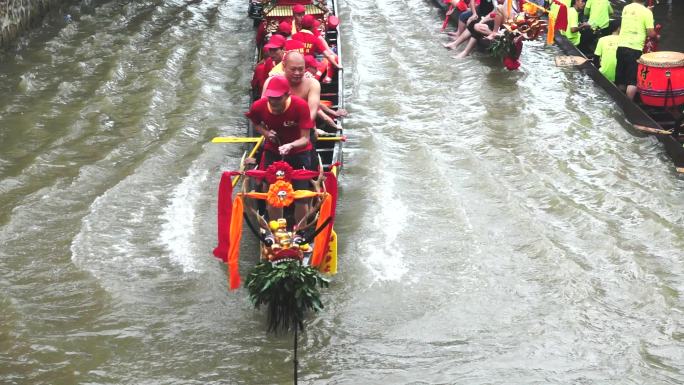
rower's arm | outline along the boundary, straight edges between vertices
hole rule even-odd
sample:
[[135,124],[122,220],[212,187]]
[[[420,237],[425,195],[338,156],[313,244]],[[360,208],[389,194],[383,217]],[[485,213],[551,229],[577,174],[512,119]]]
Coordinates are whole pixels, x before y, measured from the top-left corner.
[[330,49],[326,49],[328,50],[323,51],[323,55],[338,69],[343,69],[343,68],[338,62],[337,64],[336,56]]
[[285,155],[290,154],[292,150],[297,149],[303,147],[307,145],[309,141],[309,129],[301,129],[300,132],[300,138],[292,142],[284,144],[279,147],[279,151],[281,155]]
[[318,113],[318,117],[319,117],[330,126],[335,128],[339,128],[333,119],[327,114],[323,111],[322,110],[318,110],[317,115]]
[[310,116],[312,121],[315,121],[316,114],[320,103],[320,94],[321,90],[320,88],[320,84],[317,80],[312,78],[310,81],[310,86],[307,99],[307,103],[309,108]]
[[300,132],[300,138],[290,143],[295,149],[304,147],[309,143],[310,129],[301,129]]
[[337,117],[337,113],[333,110],[325,105],[321,104],[320,105],[320,110],[325,113],[329,115]]

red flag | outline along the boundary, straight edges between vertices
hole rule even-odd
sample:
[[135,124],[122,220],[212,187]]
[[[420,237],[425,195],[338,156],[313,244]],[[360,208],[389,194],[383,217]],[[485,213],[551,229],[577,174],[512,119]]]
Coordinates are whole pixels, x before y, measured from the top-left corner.
[[446,13],[444,21],[442,26],[441,31],[442,32],[445,30],[448,25],[449,20],[450,16],[453,12],[454,6],[452,5],[450,5],[447,12]]
[[568,24],[568,13],[567,6],[558,0],[552,1],[559,6],[559,11],[557,16],[555,22],[554,30],[559,30],[566,31]]
[[230,229],[232,206],[232,176],[239,174],[235,172],[223,172],[219,185],[218,198],[217,221],[218,245],[213,251],[214,256],[228,263],[228,251],[230,244]]

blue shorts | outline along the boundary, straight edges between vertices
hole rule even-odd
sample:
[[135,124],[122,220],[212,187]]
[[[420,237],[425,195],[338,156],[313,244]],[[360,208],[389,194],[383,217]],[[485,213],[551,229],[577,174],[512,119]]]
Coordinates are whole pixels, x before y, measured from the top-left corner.
[[466,23],[468,19],[472,16],[472,11],[468,10],[459,14],[459,20],[464,23]]

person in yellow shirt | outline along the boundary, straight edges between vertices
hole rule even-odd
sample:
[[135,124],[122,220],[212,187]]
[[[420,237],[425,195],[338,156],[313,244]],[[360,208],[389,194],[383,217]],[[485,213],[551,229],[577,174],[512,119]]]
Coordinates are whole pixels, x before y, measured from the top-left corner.
[[600,30],[598,37],[610,35],[609,29],[610,18],[613,13],[613,9],[609,1],[610,0],[587,0],[584,10],[584,15],[589,18],[587,21],[593,30]]
[[657,36],[654,27],[653,15],[650,9],[644,6],[644,0],[633,0],[633,2],[623,8],[621,20],[621,26],[619,36],[617,54],[617,62],[615,80],[616,85],[626,91],[627,96],[632,100],[637,92],[636,82],[637,74],[637,61],[640,57],[647,37],[656,38]]
[[580,32],[582,30],[588,29],[589,25],[586,23],[579,23],[579,12],[581,12],[585,5],[584,0],[574,0],[573,7],[568,8],[567,17],[568,22],[566,30],[561,33],[575,46],[580,44],[581,35]]
[[615,81],[615,73],[617,61],[616,53],[618,46],[620,27],[620,20],[612,20],[609,25],[608,30],[614,32],[610,35],[602,37],[598,40],[594,53],[599,60],[600,66],[599,71],[608,79],[613,82]]
[[582,30],[581,33],[581,41],[578,48],[586,54],[589,55],[594,51],[597,43],[597,39],[604,36],[610,35],[609,28],[610,17],[612,16],[613,10],[609,0],[587,0],[584,9],[584,15],[590,27]]

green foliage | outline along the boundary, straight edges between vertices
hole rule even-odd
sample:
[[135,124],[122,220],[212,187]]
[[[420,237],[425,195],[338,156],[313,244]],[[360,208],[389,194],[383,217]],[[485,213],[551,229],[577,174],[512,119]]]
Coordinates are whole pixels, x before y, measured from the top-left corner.
[[329,287],[329,280],[321,276],[317,270],[309,266],[302,266],[299,261],[286,261],[274,265],[269,262],[259,262],[245,280],[245,286],[248,290],[251,301],[257,309],[262,305],[267,306],[268,318],[268,330],[275,332],[293,330],[297,327],[302,331],[305,312],[309,310],[317,312],[323,308],[318,287]]
[[489,48],[489,49],[493,56],[500,58],[509,57],[517,57],[516,50],[514,39],[514,34],[506,30],[503,35],[497,37],[492,43]]

